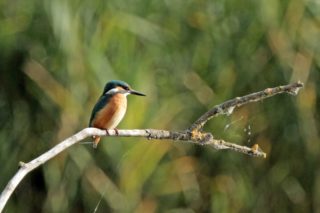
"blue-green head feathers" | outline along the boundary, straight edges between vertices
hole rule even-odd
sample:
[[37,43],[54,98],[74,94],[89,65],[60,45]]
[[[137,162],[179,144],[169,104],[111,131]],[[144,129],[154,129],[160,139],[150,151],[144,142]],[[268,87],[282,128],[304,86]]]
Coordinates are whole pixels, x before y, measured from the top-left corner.
[[117,87],[121,87],[126,90],[130,90],[130,86],[125,82],[120,80],[112,80],[108,82],[105,86],[103,92],[103,94],[105,94],[110,90]]

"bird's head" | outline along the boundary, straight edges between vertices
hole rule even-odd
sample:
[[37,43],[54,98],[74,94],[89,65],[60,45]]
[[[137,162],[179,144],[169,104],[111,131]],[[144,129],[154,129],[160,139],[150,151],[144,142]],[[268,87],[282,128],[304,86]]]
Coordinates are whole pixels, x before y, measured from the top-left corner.
[[132,89],[131,88],[126,82],[118,80],[114,80],[110,81],[105,85],[104,90],[102,95],[112,95],[119,94],[128,95],[130,94],[142,96],[146,96],[146,95],[140,92],[136,91]]

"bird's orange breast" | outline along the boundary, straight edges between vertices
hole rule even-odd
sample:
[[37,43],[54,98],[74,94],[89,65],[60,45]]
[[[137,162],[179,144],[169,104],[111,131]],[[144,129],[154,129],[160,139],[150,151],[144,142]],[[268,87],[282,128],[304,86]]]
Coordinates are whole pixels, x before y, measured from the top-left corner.
[[125,114],[127,106],[127,100],[125,95],[121,94],[115,94],[109,101],[104,108],[103,108],[99,111],[95,117],[95,118],[92,123],[92,126],[97,128],[104,129],[112,129],[116,127],[120,122],[123,118]]

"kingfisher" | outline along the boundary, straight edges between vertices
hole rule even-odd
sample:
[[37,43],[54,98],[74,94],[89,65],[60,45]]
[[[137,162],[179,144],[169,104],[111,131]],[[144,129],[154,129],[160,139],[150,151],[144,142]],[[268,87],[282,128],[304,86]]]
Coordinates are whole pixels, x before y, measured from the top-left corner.
[[[126,82],[118,80],[113,80],[105,84],[103,92],[98,101],[93,108],[89,123],[89,127],[93,127],[106,130],[110,129],[114,129],[118,133],[116,128],[123,118],[126,112],[127,106],[127,95],[131,94],[141,96],[147,96],[142,93],[132,89]],[[93,144],[93,148],[96,148],[100,140],[100,136],[93,136],[94,139]]]

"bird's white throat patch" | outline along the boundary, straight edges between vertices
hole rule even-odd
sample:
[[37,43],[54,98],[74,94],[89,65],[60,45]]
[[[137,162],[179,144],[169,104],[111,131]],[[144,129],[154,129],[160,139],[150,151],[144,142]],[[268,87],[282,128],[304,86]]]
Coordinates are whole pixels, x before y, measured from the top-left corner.
[[117,87],[115,88],[113,88],[107,91],[105,94],[109,95],[113,95],[119,93],[120,93],[126,96],[130,94],[129,92],[124,90]]

